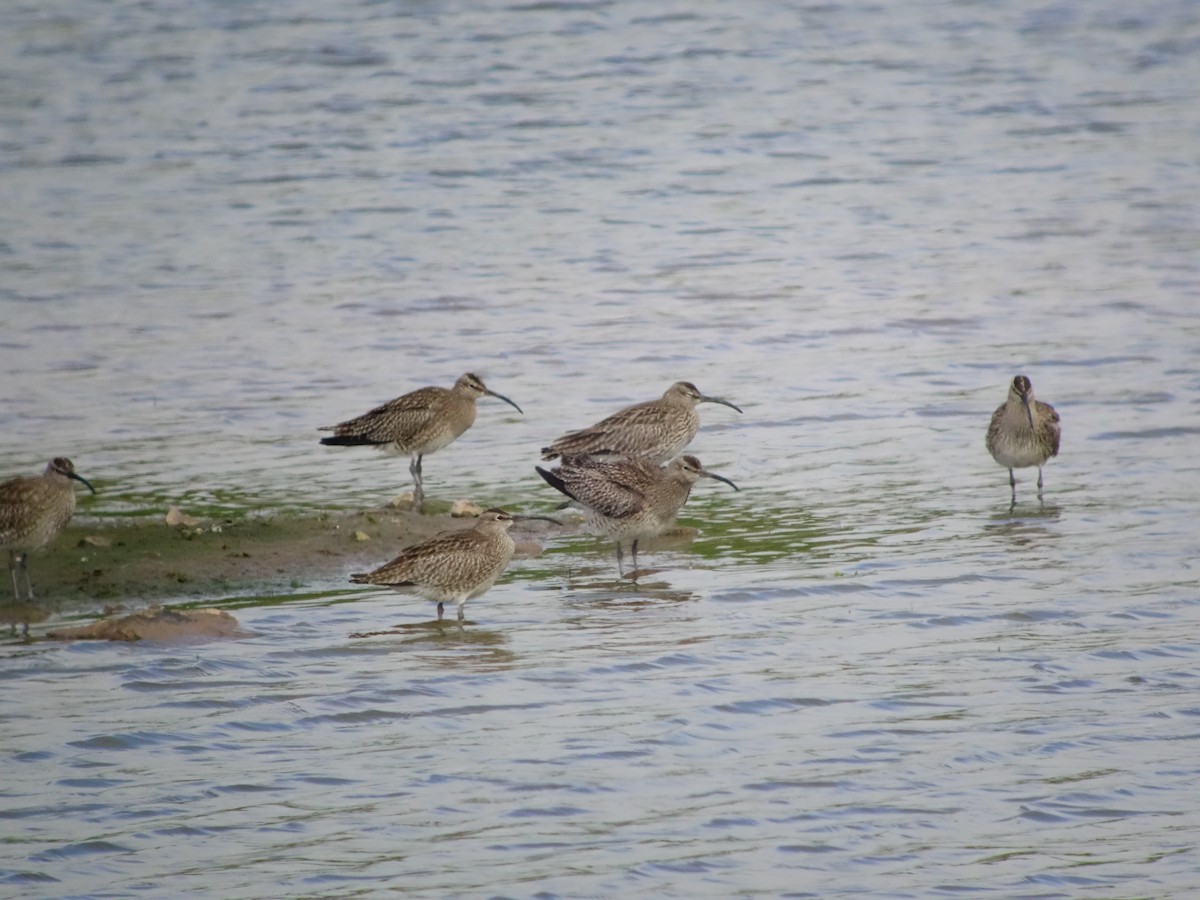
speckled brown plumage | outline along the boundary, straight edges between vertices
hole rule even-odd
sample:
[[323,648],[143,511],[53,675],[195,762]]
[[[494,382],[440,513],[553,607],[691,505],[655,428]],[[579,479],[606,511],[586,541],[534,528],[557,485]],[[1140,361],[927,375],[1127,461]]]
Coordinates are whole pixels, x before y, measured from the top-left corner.
[[662,467],[639,459],[608,461],[587,457],[566,457],[553,472],[536,466],[539,475],[552,486],[584,508],[590,531],[616,542],[619,573],[622,572],[622,542],[631,542],[634,572],[636,576],[638,541],[658,535],[669,528],[688,499],[692,488],[699,478],[708,477],[725,483],[738,490],[737,486],[728,479],[704,469],[697,457],[685,454]]
[[321,444],[336,446],[370,446],[411,457],[410,470],[414,480],[414,500],[419,505],[424,497],[421,463],[424,455],[431,454],[453,442],[475,422],[476,400],[483,396],[492,396],[505,402],[522,412],[519,406],[508,398],[487,388],[477,375],[468,373],[461,376],[450,389],[433,386],[424,387],[383,404],[358,417],[321,430],[333,430],[334,436],[321,439]]
[[350,580],[355,583],[385,586],[394,588],[415,587],[418,594],[428,599],[438,601],[438,618],[442,619],[445,601],[456,602],[458,620],[464,619],[463,608],[466,600],[482,595],[492,586],[511,560],[516,547],[508,532],[515,517],[501,509],[493,508],[485,511],[472,528],[442,532],[423,542],[408,548],[393,560],[367,573],[353,574]]
[[47,545],[57,538],[70,520],[76,508],[76,496],[72,481],[79,481],[95,493],[91,484],[75,473],[73,463],[63,456],[50,461],[41,477],[17,477],[0,484],[0,549],[9,551],[9,564],[15,599],[20,602],[17,568],[24,570],[28,601],[34,597],[28,569],[28,554]]
[[629,406],[589,427],[565,434],[541,451],[543,459],[552,460],[561,457],[619,457],[644,460],[655,465],[671,459],[685,448],[696,435],[700,422],[696,407],[701,402],[719,403],[741,412],[739,407],[723,399],[703,395],[691,382],[676,382],[658,399]]
[[1011,502],[1015,505],[1016,499],[1014,468],[1038,466],[1038,495],[1041,499],[1043,485],[1042,466],[1051,458],[1058,454],[1061,438],[1060,417],[1053,407],[1035,399],[1030,379],[1023,375],[1018,375],[1012,380],[1006,401],[995,410],[988,428],[985,441],[987,448],[997,463],[1009,469],[1011,493]]

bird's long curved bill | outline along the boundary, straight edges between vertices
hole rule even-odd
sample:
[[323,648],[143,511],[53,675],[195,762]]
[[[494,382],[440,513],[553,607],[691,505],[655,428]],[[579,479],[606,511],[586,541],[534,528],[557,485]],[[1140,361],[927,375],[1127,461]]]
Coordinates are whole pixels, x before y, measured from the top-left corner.
[[1026,396],[1022,396],[1022,402],[1025,409],[1031,430],[1034,429],[1034,420],[1031,406],[1029,398]]
[[511,514],[513,519],[520,521],[527,520],[537,520],[549,522],[558,525],[564,524],[559,520],[548,516],[530,515]]
[[727,484],[735,490],[740,492],[740,488],[733,482],[729,479],[707,470],[699,469],[698,473],[704,476]]
[[701,401],[714,403],[726,406],[733,409],[739,413],[743,412],[741,408],[731,402],[720,398],[708,396],[701,396]]
[[91,492],[94,496],[96,494],[96,490],[89,481],[74,472],[66,474],[68,478],[78,481],[85,485]]
[[523,415],[523,410],[513,401],[509,398],[496,392],[489,390],[485,390],[488,395],[503,401],[514,407],[519,412]]

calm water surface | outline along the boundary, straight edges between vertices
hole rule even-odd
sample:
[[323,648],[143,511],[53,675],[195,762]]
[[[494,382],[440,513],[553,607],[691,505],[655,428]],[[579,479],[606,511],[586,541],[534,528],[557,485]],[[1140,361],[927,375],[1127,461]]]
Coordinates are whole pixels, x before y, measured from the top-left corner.
[[[526,410],[482,401],[475,429],[424,463],[430,493],[546,512],[556,501],[531,468],[546,440],[684,378],[745,408],[704,407],[695,452],[744,491],[703,482],[682,517],[699,537],[645,554],[655,572],[636,586],[617,582],[610,549],[582,535],[557,539],[470,606],[466,630],[428,628],[432,608],[416,598],[348,590],[341,571],[280,597],[224,597],[252,637],[191,647],[4,644],[0,680],[0,886],[4,896],[808,896],[1193,897],[1200,889],[1200,684],[1198,544],[1200,397],[1200,9],[1192,2],[936,3],[80,3],[8,3],[0,17],[0,475],[32,472],[64,453],[101,491],[80,510],[85,520],[187,507],[312,510],[374,505],[408,485],[405,462],[317,447],[317,430],[413,388],[475,370]],[[1043,507],[1025,470],[1010,512],[1007,477],[982,448],[987,419],[1018,371],[1063,415],[1063,455],[1048,466]]]

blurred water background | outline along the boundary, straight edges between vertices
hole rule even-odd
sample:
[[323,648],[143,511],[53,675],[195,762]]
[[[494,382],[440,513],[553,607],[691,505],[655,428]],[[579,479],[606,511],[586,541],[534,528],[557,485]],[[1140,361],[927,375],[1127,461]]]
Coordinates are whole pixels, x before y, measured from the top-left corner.
[[[419,599],[348,590],[341,571],[286,596],[225,597],[253,638],[190,647],[8,644],[0,650],[1,892],[8,896],[429,896],[1192,897],[1200,890],[1197,509],[1200,504],[1200,7],[1191,2],[486,2],[14,2],[0,15],[0,475],[33,474],[61,454],[101,488],[81,520],[161,513],[167,505],[304,514],[380,503],[408,485],[406,461],[318,447],[317,430],[414,388],[477,372],[526,411],[482,400],[475,428],[424,464],[428,492],[544,513],[557,499],[532,470],[545,441],[686,378],[745,409],[705,406],[694,452],[744,490],[702,482],[682,518],[698,538],[643,559],[659,571],[636,586],[617,582],[611,548],[583,536],[556,541],[467,608],[474,626],[358,640],[354,633],[430,618]],[[1018,371],[1063,415],[1063,454],[1047,467],[1044,506],[1024,469],[1011,512],[1007,477],[982,447],[986,421]]]

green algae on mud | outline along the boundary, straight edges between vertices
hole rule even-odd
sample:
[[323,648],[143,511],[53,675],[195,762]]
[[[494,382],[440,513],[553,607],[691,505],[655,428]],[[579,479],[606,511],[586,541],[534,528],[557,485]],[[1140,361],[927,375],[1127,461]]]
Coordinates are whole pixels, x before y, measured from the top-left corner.
[[387,561],[405,547],[443,529],[472,526],[474,519],[455,519],[445,514],[427,515],[395,508],[349,513],[295,514],[264,517],[231,515],[200,519],[193,525],[168,526],[161,516],[136,518],[75,520],[52,546],[30,556],[32,580],[40,599],[76,604],[213,597],[294,590],[315,579],[340,580],[341,574]]

